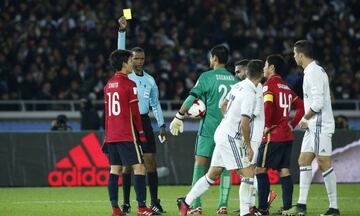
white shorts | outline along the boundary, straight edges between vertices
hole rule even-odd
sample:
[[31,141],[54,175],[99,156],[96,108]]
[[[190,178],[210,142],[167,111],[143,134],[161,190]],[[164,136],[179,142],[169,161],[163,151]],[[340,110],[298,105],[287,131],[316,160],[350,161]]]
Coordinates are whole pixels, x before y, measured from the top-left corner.
[[241,140],[235,139],[229,135],[223,134],[215,133],[214,138],[216,144],[211,161],[211,167],[223,167],[229,170],[233,170],[245,168],[250,166],[250,162],[247,156],[246,157],[246,152]]
[[332,152],[332,134],[324,133],[315,133],[308,130],[307,130],[304,135],[301,148],[301,152],[309,152],[314,153],[321,156],[331,156]]
[[251,163],[252,164],[256,164],[258,155],[258,150],[260,146],[261,142],[257,141],[251,141],[251,147],[253,151],[254,155],[253,153],[253,157]]

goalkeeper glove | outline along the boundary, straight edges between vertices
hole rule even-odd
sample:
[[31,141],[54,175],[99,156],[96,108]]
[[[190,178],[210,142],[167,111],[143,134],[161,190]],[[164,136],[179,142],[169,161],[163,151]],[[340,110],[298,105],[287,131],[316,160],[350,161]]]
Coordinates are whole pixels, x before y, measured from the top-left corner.
[[183,124],[184,114],[182,114],[179,112],[178,112],[175,117],[170,124],[170,131],[172,135],[177,136],[178,134],[183,132]]

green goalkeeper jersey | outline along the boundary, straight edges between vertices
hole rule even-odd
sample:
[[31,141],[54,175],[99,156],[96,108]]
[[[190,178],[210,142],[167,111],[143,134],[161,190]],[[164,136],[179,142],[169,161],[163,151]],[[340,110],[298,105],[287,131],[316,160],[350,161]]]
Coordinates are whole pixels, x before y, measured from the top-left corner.
[[232,85],[238,82],[234,75],[228,71],[224,68],[219,68],[202,73],[195,85],[191,90],[189,94],[201,99],[205,103],[206,107],[206,112],[205,117],[201,120],[199,129],[198,134],[205,137],[213,137],[214,133],[222,118],[221,108],[220,110],[221,101],[224,100],[227,94],[230,90]]

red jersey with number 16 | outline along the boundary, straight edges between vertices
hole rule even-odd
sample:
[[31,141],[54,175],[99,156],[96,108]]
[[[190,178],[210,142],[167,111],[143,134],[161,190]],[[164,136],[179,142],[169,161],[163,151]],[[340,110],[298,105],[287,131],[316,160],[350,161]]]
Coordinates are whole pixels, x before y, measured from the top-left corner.
[[[280,76],[276,74],[270,77],[264,84],[263,89],[264,101],[265,123],[265,127],[270,129],[270,137],[266,136],[263,137],[263,142],[271,141],[272,142],[277,142],[290,141],[294,139],[293,133],[291,128],[295,128],[301,119],[304,114],[304,108],[302,100],[290,89],[286,83]],[[293,119],[290,123],[291,127],[289,127],[289,115],[292,107],[296,108],[296,113]]]
[[[105,134],[104,141],[105,143],[122,142],[130,142],[134,141],[135,137],[133,126],[132,109],[132,103],[136,103],[136,107],[138,100],[136,90],[136,84],[132,81],[128,79],[127,75],[119,72],[117,72],[107,83],[104,88],[104,97],[105,125]],[[142,127],[137,129],[142,131]]]

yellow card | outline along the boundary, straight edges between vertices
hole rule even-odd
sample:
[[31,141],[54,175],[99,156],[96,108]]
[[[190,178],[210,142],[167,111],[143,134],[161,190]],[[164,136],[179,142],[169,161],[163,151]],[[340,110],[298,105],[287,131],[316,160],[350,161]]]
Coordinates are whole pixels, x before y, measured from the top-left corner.
[[126,20],[128,20],[132,19],[131,9],[129,8],[127,9],[123,9],[123,15],[125,16]]

